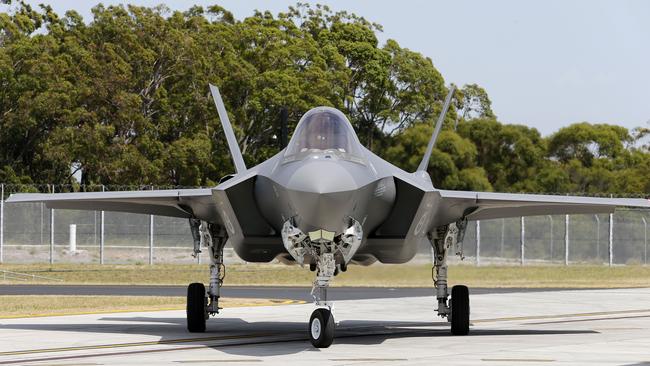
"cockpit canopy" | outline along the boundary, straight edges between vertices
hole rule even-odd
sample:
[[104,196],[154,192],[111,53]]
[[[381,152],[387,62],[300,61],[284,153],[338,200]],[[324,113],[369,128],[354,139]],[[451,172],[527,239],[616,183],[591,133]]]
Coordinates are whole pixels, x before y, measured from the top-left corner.
[[317,107],[307,112],[300,120],[285,152],[285,158],[296,157],[312,153],[325,152],[334,153],[343,157],[358,160],[362,158],[362,154],[359,141],[350,123],[343,113],[334,108],[328,107]]

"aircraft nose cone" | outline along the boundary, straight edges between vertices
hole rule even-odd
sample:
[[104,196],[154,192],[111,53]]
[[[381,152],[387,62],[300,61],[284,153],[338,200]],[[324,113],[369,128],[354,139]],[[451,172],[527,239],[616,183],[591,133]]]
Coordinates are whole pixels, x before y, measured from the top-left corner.
[[350,173],[345,167],[330,161],[312,161],[298,168],[288,181],[290,189],[297,191],[317,193],[322,194],[354,190],[357,189],[355,181]]
[[328,162],[312,162],[299,167],[294,173],[288,183],[290,202],[298,217],[299,228],[305,232],[320,229],[341,233],[356,204],[356,197],[355,193],[358,187],[350,172],[340,165]]

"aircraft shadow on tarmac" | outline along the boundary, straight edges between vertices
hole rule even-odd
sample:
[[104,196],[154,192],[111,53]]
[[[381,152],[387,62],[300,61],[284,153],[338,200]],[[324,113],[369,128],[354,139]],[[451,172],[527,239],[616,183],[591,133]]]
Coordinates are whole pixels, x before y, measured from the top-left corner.
[[[222,318],[210,320],[206,333],[189,333],[185,331],[185,318],[141,317],[105,317],[100,319],[103,323],[86,324],[1,324],[0,329],[13,329],[94,333],[137,334],[159,336],[158,342],[162,344],[175,344],[200,345],[213,348],[231,354],[253,356],[267,356],[291,354],[303,351],[319,352],[318,348],[313,348],[306,338],[307,322],[265,321],[248,322],[239,318]],[[431,337],[451,337],[448,322],[404,322],[361,320],[346,320],[337,324],[334,345],[339,344],[370,345],[380,344],[389,339]],[[588,330],[492,329],[472,329],[469,336],[550,335],[597,333],[597,331]],[[278,347],[277,343],[282,343],[283,347]],[[127,324],[135,321],[140,324]]]

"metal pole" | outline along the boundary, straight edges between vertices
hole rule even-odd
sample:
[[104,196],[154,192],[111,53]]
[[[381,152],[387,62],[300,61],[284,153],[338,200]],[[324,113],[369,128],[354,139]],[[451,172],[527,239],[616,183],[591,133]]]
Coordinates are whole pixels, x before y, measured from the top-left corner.
[[44,205],[42,201],[40,204],[40,245],[42,246],[44,243]]
[[76,244],[76,224],[70,224],[69,227],[69,250],[71,253],[75,253],[77,245]]
[[568,266],[569,262],[569,215],[565,215],[565,265]]
[[[100,264],[104,264],[104,256],[105,236],[105,226],[104,228],[105,220],[105,212],[101,210],[100,215],[100,245],[99,250]],[[105,190],[105,188],[103,184],[102,186],[102,192],[106,191]]]
[[50,209],[50,240],[49,259],[49,263],[52,264],[54,263],[54,209]]
[[599,215],[594,215],[597,225],[597,233],[596,231],[597,237],[597,246],[596,251],[597,259],[600,260],[599,240],[600,236],[600,220],[598,216]]
[[4,207],[4,184],[1,184],[0,187],[0,238],[0,263],[4,263]]
[[642,216],[642,220],[644,225],[644,264],[647,265],[647,222],[645,218],[645,217]]
[[548,215],[548,217],[550,221],[550,258],[551,262],[553,260],[554,250],[554,241],[553,226],[554,222],[553,221],[553,217],[550,215]]
[[501,234],[500,251],[500,255],[501,259],[503,259],[504,251],[504,245],[505,227],[505,219],[502,219],[501,222]]
[[609,246],[608,250],[609,254],[609,266],[613,266],[613,225],[614,227],[613,213],[609,215]]
[[[149,265],[153,265],[153,252],[154,232],[154,215],[150,215],[149,229]],[[155,190],[153,186],[151,186],[151,190]]]
[[149,230],[149,265],[153,265],[153,252],[154,232],[154,215],[150,215]]
[[521,218],[520,226],[521,230],[520,235],[520,264],[523,266],[525,263],[525,220],[523,216]]
[[476,266],[480,266],[480,220],[477,220],[476,223]]

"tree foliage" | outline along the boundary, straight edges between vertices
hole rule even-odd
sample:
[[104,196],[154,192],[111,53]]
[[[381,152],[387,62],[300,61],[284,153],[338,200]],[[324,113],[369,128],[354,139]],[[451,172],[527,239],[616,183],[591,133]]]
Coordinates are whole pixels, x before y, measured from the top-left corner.
[[[406,170],[414,170],[422,157],[448,89],[432,60],[391,40],[380,46],[377,36],[382,27],[352,13],[331,11],[327,6],[299,4],[282,13],[258,12],[240,21],[223,7],[192,7],[185,11],[171,11],[163,6],[149,7],[96,5],[88,22],[72,10],[61,16],[45,5],[37,9],[18,1],[0,19],[0,181],[15,183],[71,183],[77,169],[84,184],[103,184],[211,186],[233,170],[223,133],[207,87],[209,82],[219,86],[247,164],[256,164],[278,152],[279,112],[286,107],[291,131],[303,113],[318,105],[338,107],[349,116],[363,144]],[[647,193],[650,189],[650,153],[647,146],[648,130],[641,128],[631,131],[612,125],[573,124],[544,139],[535,128],[498,123],[487,92],[477,84],[469,84],[458,88],[428,169],[435,185],[439,188],[506,191],[614,193]]]

